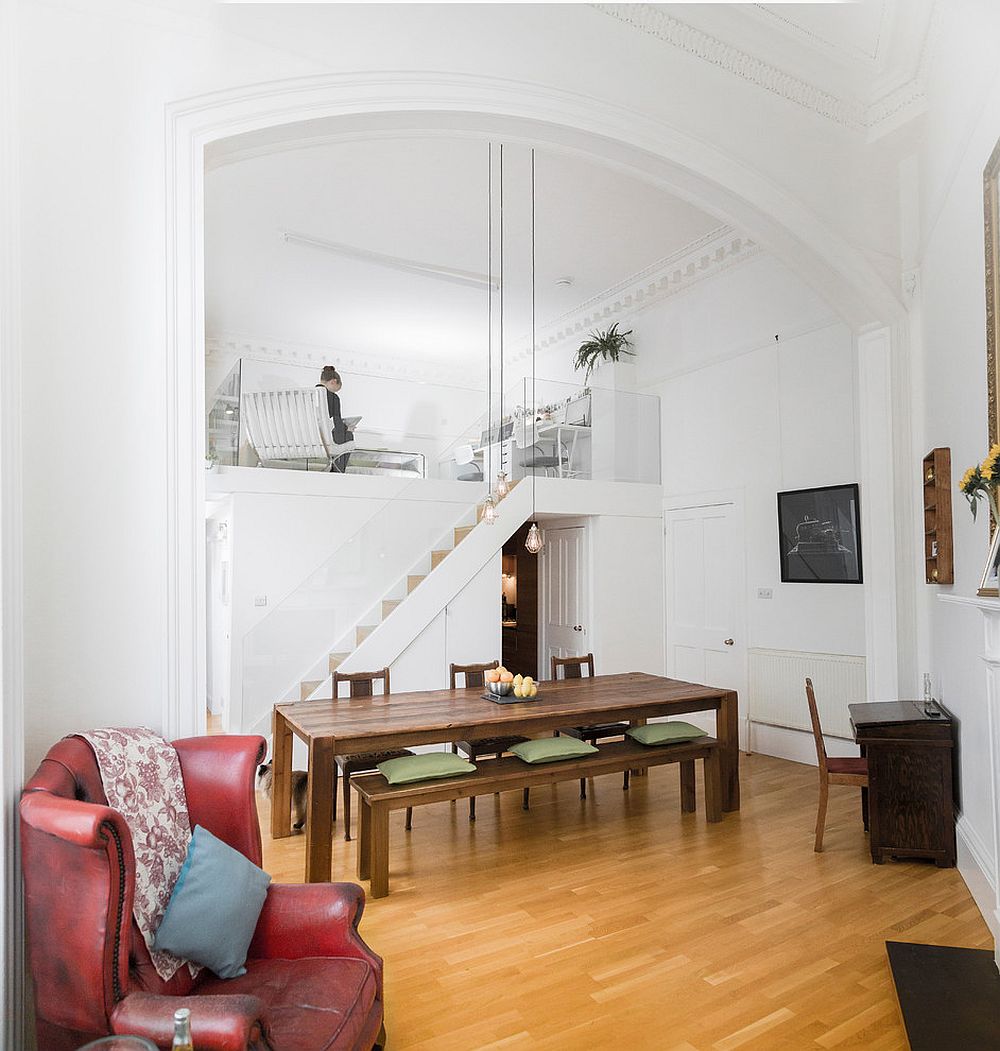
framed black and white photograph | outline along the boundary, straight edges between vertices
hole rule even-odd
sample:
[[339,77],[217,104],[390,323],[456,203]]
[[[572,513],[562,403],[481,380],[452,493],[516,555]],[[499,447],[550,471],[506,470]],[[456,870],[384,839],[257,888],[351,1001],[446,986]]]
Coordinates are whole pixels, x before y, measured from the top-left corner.
[[858,484],[848,484],[777,493],[781,582],[862,584],[862,565]]

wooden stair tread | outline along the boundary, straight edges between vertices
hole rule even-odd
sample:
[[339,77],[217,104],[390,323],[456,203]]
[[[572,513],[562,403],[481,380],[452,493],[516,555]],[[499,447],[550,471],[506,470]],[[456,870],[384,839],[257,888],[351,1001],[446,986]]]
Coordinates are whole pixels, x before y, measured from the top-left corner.
[[356,629],[356,636],[357,644],[360,645],[375,629],[376,625],[359,625]]
[[425,578],[425,575],[409,575],[407,578],[407,593],[411,593]]
[[329,669],[331,673],[337,669],[349,655],[348,653],[337,653],[329,655]]
[[431,552],[431,565],[433,571],[450,553],[450,550],[437,550]]
[[470,525],[469,526],[457,527],[454,530],[454,542],[456,546],[472,532],[475,527],[476,526]]
[[300,700],[307,700],[312,693],[321,685],[323,680],[311,680],[300,682]]
[[387,617],[400,605],[403,600],[401,599],[394,599],[390,600],[382,600],[382,615],[383,619]]

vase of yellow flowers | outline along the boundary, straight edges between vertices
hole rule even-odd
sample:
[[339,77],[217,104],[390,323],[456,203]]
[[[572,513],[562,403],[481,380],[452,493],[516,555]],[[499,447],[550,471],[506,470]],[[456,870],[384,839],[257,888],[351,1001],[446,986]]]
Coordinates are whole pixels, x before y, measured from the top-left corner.
[[968,468],[960,480],[958,487],[968,500],[974,521],[977,516],[979,500],[984,497],[988,502],[994,521],[1000,522],[996,499],[997,489],[1000,484],[1000,443],[992,446],[987,456],[982,463]]

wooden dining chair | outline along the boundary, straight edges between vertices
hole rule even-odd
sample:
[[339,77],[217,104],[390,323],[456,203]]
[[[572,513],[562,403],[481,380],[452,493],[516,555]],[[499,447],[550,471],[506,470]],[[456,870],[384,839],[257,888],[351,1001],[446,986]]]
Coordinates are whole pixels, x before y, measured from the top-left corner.
[[[583,740],[596,746],[599,741],[624,736],[631,724],[625,722],[618,722],[583,726],[561,728],[560,733]],[[567,679],[582,678],[585,666],[589,677],[593,678],[595,673],[593,653],[589,653],[584,656],[562,657],[551,656],[551,677],[554,681],[560,678],[559,672],[562,668],[562,678]],[[586,779],[581,778],[580,783],[580,799],[586,799]],[[623,777],[623,790],[629,790],[629,771],[625,771]]]
[[[473,764],[481,757],[494,757],[499,758],[512,747],[528,739],[520,736],[504,736],[473,740],[453,742],[451,747],[455,755],[462,751]],[[453,691],[458,688],[458,677],[462,675],[464,688],[484,690],[485,684],[485,673],[500,666],[498,660],[486,663],[461,665],[463,664],[450,663],[450,687]],[[469,821],[476,821],[476,797],[469,798]]]
[[[343,778],[343,796],[344,840],[350,842],[351,810],[350,779],[353,773],[374,772],[380,762],[415,754],[410,749],[397,749],[335,756],[332,808],[334,821],[336,817],[338,769]],[[334,670],[332,678],[334,703],[339,702],[339,687],[342,682],[349,683],[349,696],[347,703],[355,699],[374,697],[374,682],[382,680],[382,695],[390,695],[390,668],[369,672],[343,673]],[[411,828],[412,808],[406,808],[406,830]]]
[[812,680],[807,677],[804,681],[818,761],[820,788],[814,850],[822,853],[829,788],[831,784],[861,787],[863,827],[868,831],[868,767],[866,758],[831,758],[827,756]]

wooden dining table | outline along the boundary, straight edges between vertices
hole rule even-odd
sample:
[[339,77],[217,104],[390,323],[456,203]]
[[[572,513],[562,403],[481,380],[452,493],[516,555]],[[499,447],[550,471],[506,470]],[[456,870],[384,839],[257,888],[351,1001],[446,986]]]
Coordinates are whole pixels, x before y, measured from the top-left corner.
[[357,698],[280,703],[274,706],[271,832],[274,839],[291,836],[291,778],[293,737],[297,737],[308,746],[309,768],[306,827],[305,882],[323,882],[331,879],[334,756],[465,740],[518,735],[531,736],[568,727],[622,721],[640,723],[650,718],[715,710],[716,736],[721,746],[723,811],[738,811],[740,804],[738,728],[738,700],[735,692],[639,672],[621,674],[541,682],[535,699],[501,705],[485,698],[480,689],[446,689]]

